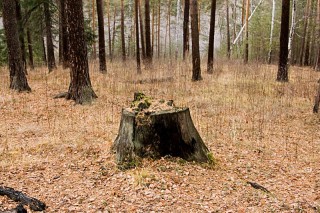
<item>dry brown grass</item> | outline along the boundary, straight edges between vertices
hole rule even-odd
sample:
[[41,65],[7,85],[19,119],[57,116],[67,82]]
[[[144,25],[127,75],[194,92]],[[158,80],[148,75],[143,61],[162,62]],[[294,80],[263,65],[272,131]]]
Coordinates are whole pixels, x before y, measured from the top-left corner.
[[[69,81],[69,72],[60,69],[48,75],[43,67],[30,72],[29,83],[32,88],[32,93],[17,93],[8,89],[8,71],[2,68],[0,74],[0,184],[22,190],[28,194],[39,198],[48,204],[48,212],[170,212],[300,212],[320,212],[320,116],[312,114],[313,99],[319,74],[307,68],[291,68],[289,84],[275,83],[276,67],[254,64],[247,66],[235,63],[217,63],[215,75],[202,74],[205,80],[191,84],[190,65],[157,63],[152,71],[143,70],[143,76],[137,76],[134,63],[124,64],[117,62],[108,65],[108,75],[103,75],[98,72],[98,63],[90,64],[93,87],[99,97],[91,106],[79,106],[70,101],[52,99],[54,95],[67,90]],[[152,97],[175,100],[176,105],[190,107],[194,123],[218,162],[217,168],[208,168],[174,159],[144,160],[139,168],[128,171],[119,171],[114,163],[114,155],[110,151],[110,147],[116,136],[119,124],[121,108],[129,105],[135,91],[142,91]],[[248,185],[246,181],[256,182],[267,188],[273,194],[267,194]],[[133,82],[149,79],[165,79],[172,76],[174,81],[138,84]],[[0,198],[0,210],[10,206],[5,198]]]

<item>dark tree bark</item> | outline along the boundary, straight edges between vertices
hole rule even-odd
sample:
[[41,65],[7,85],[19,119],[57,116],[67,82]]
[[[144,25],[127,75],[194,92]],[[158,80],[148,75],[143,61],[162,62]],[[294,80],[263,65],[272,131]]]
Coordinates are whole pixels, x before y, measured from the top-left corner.
[[22,56],[23,66],[24,64],[26,74],[29,74],[27,73],[26,54],[25,42],[24,35],[24,28],[22,24],[22,11],[21,7],[20,0],[14,0],[16,3],[16,16],[18,25],[19,37],[20,45]]
[[316,71],[320,71],[320,0],[318,0],[317,5],[317,33],[318,37],[317,35],[318,40],[317,38],[318,48],[318,53],[316,60],[316,64],[315,69]]
[[[183,60],[185,60],[186,54],[189,50],[189,22],[190,4],[190,0],[185,0],[184,9],[184,13],[183,30]],[[210,29],[210,34],[211,32],[211,27]]]
[[313,113],[318,113],[319,109],[320,99],[320,78],[318,81],[318,88],[315,98],[315,103],[313,109]]
[[211,3],[211,13],[210,26],[209,41],[208,54],[208,58],[207,71],[210,75],[211,74],[213,73],[214,55],[214,41],[215,27],[215,23],[216,5],[216,0],[212,0]]
[[306,42],[308,30],[309,16],[310,6],[311,0],[307,0],[305,9],[304,18],[303,31],[301,47],[300,52],[299,65],[302,66],[304,61],[303,62],[304,57]]
[[104,25],[104,21],[103,4],[103,0],[97,0],[96,4],[97,6],[98,25],[99,46],[99,62],[100,72],[105,73],[107,72],[106,59],[105,42]]
[[150,18],[150,5],[149,0],[145,0],[145,29],[146,47],[146,62],[149,67],[152,63],[152,52],[151,39],[151,35]]
[[60,12],[62,22],[61,20],[60,24],[62,24],[61,29],[62,27],[62,47],[63,63],[63,67],[64,69],[69,68],[69,43],[68,34],[69,36],[68,29],[68,23],[67,21],[68,19],[66,11],[66,0],[60,0],[61,4],[60,6],[61,8]]
[[247,0],[246,3],[246,23],[245,27],[246,31],[245,38],[246,36],[245,41],[244,59],[244,63],[246,64],[248,63],[249,53],[249,22],[248,18],[249,20],[249,16],[250,10],[249,12],[250,4],[250,0]]
[[33,52],[33,47],[31,33],[29,27],[27,27],[27,35],[28,47],[29,59],[29,63],[30,69],[32,69],[33,71],[34,67]]
[[143,59],[147,58],[146,57],[145,39],[144,35],[143,22],[142,13],[141,0],[139,0],[139,18],[140,28],[141,44],[141,50]]
[[107,10],[108,26],[108,39],[109,55],[111,62],[113,57],[112,52],[112,45],[111,30],[111,23],[110,8],[110,0],[108,0],[107,6]]
[[289,27],[290,7],[290,0],[282,0],[282,9],[281,22],[280,43],[280,48],[279,63],[277,77],[277,81],[283,82],[287,82],[288,80],[288,51],[289,31]]
[[124,62],[126,59],[126,54],[125,39],[125,32],[124,28],[125,30],[124,21],[124,3],[123,1],[125,0],[121,0],[121,37],[122,53],[122,58]]
[[48,1],[44,1],[44,12],[46,29],[47,47],[47,56],[48,64],[47,62],[49,72],[51,72],[58,67],[56,67],[54,52],[53,40],[52,36],[51,21],[51,14]]
[[93,90],[90,79],[88,62],[87,49],[84,32],[84,26],[83,5],[82,0],[66,0],[68,22],[68,26],[70,50],[70,66],[71,70],[70,74],[71,80],[68,93],[67,99],[75,100],[76,103],[81,104],[91,103],[93,99],[98,98]]
[[202,80],[201,74],[201,70],[200,65],[201,65],[200,60],[199,40],[198,17],[198,5],[197,0],[191,0],[191,25],[192,45],[192,62],[193,66],[192,71],[192,81],[197,81]]
[[19,36],[18,25],[16,17],[16,2],[11,0],[2,0],[3,12],[3,23],[5,31],[5,35],[7,40],[8,54],[9,63],[10,79],[10,88],[19,91],[31,91],[31,88],[29,87],[25,73],[26,71],[25,67],[23,63],[22,53],[19,40]]
[[141,74],[141,64],[140,53],[139,36],[139,0],[135,0],[135,20],[136,36],[136,53],[137,69],[137,73],[140,74]]
[[58,53],[59,65],[62,65],[63,63],[63,46],[62,35],[63,37],[62,30],[62,17],[61,12],[62,14],[61,7],[61,0],[56,0],[56,3],[58,8],[59,14],[58,13],[59,23],[58,21],[59,25],[59,42],[58,40],[59,44],[58,45],[59,51]]

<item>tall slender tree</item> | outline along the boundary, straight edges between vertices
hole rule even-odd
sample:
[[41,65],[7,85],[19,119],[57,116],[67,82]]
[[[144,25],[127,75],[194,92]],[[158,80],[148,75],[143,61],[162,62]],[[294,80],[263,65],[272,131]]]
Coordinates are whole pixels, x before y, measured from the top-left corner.
[[207,72],[211,74],[213,73],[214,55],[214,41],[215,27],[215,23],[216,5],[216,0],[211,0],[211,12],[210,25],[209,42],[208,53],[208,57]]
[[21,4],[20,0],[12,0],[15,1],[16,7],[16,17],[18,25],[19,38],[21,51],[22,55],[23,66],[24,65],[25,67],[25,71],[27,75],[26,57],[25,39],[24,38],[24,29],[22,21],[22,11]]
[[248,63],[249,53],[249,21],[250,5],[250,0],[247,0],[246,3],[246,15],[245,22],[246,20],[245,29],[245,33],[246,31],[245,38],[245,46],[244,55],[245,53],[244,58],[244,63],[246,64]]
[[7,39],[8,55],[9,62],[10,82],[10,89],[16,90],[20,92],[21,91],[31,91],[31,88],[29,87],[25,73],[25,67],[23,64],[22,54],[20,46],[19,37],[18,25],[16,17],[16,5],[15,1],[9,0],[2,0],[3,12],[3,23],[5,31],[6,41]]
[[190,11],[191,19],[191,26],[192,46],[192,62],[193,66],[192,71],[192,81],[197,81],[202,80],[201,73],[201,69],[200,65],[201,65],[200,57],[199,42],[199,38],[198,11],[198,4],[197,0],[191,0],[191,7]]
[[317,39],[318,47],[318,53],[316,60],[316,65],[315,67],[316,71],[320,71],[320,0],[318,0],[317,5],[317,29],[318,27],[317,32],[317,36],[318,34],[317,38],[319,39]]
[[142,58],[145,59],[146,57],[145,39],[143,20],[142,13],[141,0],[139,0],[139,18],[140,30],[140,34],[141,46]]
[[308,27],[308,23],[310,10],[310,6],[311,0],[307,0],[306,4],[307,4],[305,8],[304,21],[303,30],[302,39],[300,55],[299,61],[299,65],[302,66],[303,64],[304,55],[305,51],[307,37]]
[[96,3],[97,7],[98,25],[99,46],[99,66],[100,72],[105,73],[106,73],[107,69],[106,63],[106,59],[105,42],[104,23],[103,3],[103,0],[97,0]]
[[29,27],[27,27],[27,36],[28,46],[29,62],[30,69],[32,69],[33,71],[34,67],[33,53],[32,40],[31,33]]
[[108,0],[107,5],[107,16],[108,22],[107,20],[108,26],[108,39],[109,55],[111,61],[113,57],[112,52],[112,46],[111,31],[111,23],[110,8],[110,0]]
[[230,59],[231,53],[231,48],[230,33],[230,25],[229,10],[229,0],[226,0],[226,12],[227,18],[226,16],[227,22],[227,58]]
[[183,60],[185,60],[186,56],[186,54],[189,50],[189,22],[190,4],[190,0],[185,0],[184,5],[184,12],[183,29]]
[[70,74],[71,80],[67,97],[67,99],[75,100],[76,103],[80,104],[91,103],[91,101],[97,97],[92,87],[90,79],[88,62],[87,49],[84,30],[84,26],[83,5],[82,0],[66,0],[67,13],[68,21],[69,40],[70,48],[70,66],[71,70]]
[[149,0],[145,0],[145,29],[146,37],[145,35],[146,41],[146,61],[148,66],[150,66],[152,62],[152,52],[151,39],[151,35],[150,18],[150,5]]
[[63,68],[65,69],[69,67],[69,39],[68,35],[69,35],[68,29],[68,25],[67,21],[68,19],[66,9],[66,0],[60,0],[60,13],[61,19],[62,21],[60,22],[62,31],[62,52],[63,64]]
[[121,38],[122,54],[122,58],[124,62],[126,59],[126,55],[125,40],[125,32],[124,27],[125,29],[124,22],[124,0],[121,0]]
[[288,49],[289,31],[289,27],[290,7],[290,0],[282,0],[282,6],[281,23],[280,42],[280,46],[279,63],[277,77],[277,81],[283,82],[287,82],[288,80]]
[[[92,0],[92,29],[95,34],[96,30],[96,22],[95,7],[95,1],[97,0]],[[92,54],[92,58],[95,59],[96,59],[96,43],[97,42],[93,41],[92,52],[93,50]]]
[[141,74],[141,64],[140,53],[139,36],[139,0],[135,0],[135,21],[136,37],[136,53],[137,69],[137,73],[140,74]]
[[[272,0],[272,11],[271,26],[270,34],[269,47],[268,60],[268,64],[271,64],[272,52],[273,36],[274,27],[275,17],[276,5],[276,1],[274,0]],[[292,0],[294,1],[296,0]]]
[[47,49],[47,58],[48,62],[47,64],[49,72],[52,72],[56,67],[54,52],[53,39],[52,35],[51,22],[51,14],[48,1],[44,1],[44,12],[46,29],[46,33]]
[[289,37],[288,48],[288,61],[291,65],[292,63],[292,49],[293,41],[295,33],[296,23],[296,0],[292,0],[292,6],[291,21],[291,25]]

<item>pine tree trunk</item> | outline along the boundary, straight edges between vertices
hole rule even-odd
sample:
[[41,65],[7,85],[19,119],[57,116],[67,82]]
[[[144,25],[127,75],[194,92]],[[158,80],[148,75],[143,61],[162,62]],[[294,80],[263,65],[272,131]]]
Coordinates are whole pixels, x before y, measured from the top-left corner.
[[140,74],[141,74],[141,66],[140,51],[139,38],[140,40],[139,35],[139,0],[135,0],[135,21],[136,37],[136,53],[137,69],[137,73]]
[[[93,33],[96,33],[96,19],[95,15],[96,17],[95,12],[95,1],[97,0],[92,0],[92,29]],[[97,42],[93,41],[93,47],[92,58],[95,59],[96,59],[96,54],[97,56],[96,49],[96,43]]]
[[160,45],[161,37],[160,39],[161,25],[161,0],[159,0],[158,5],[158,28],[157,35],[158,33],[157,38],[158,36],[157,43],[158,41],[157,48],[157,53],[159,59],[160,57],[160,53],[161,49]]
[[[268,60],[268,64],[271,64],[272,58],[272,52],[273,36],[274,27],[275,15],[276,4],[275,0],[272,0],[273,4],[272,5],[272,16],[271,23],[270,38],[269,47]],[[296,0],[292,0],[294,1]]]
[[247,0],[246,5],[246,24],[245,29],[246,33],[245,38],[246,36],[245,41],[244,59],[244,63],[246,64],[248,63],[249,53],[249,16],[250,10],[249,12],[250,6],[250,0]]
[[141,46],[142,58],[145,59],[146,57],[145,39],[144,35],[144,31],[143,27],[144,29],[142,14],[141,0],[139,0],[139,16],[140,30],[141,42]]
[[146,37],[145,35],[146,41],[146,63],[148,67],[152,64],[152,54],[151,37],[150,19],[150,5],[149,0],[145,0],[145,29]]
[[227,18],[226,16],[227,20],[227,58],[230,59],[231,53],[230,35],[230,27],[229,12],[229,0],[227,0],[226,3],[226,12]]
[[190,4],[190,0],[185,0],[184,9],[184,13],[183,30],[183,60],[185,60],[187,52],[189,51],[189,22]]
[[179,41],[179,35],[178,31],[179,25],[180,9],[180,0],[178,0],[177,3],[177,10],[176,17],[175,32],[176,40],[175,38],[176,42],[175,40],[176,44],[175,53],[175,58],[177,61],[178,57],[179,49],[179,44],[178,39]]
[[2,1],[3,15],[3,22],[7,44],[8,52],[9,65],[10,79],[10,89],[16,90],[20,92],[23,91],[31,91],[31,88],[29,87],[25,73],[25,67],[23,63],[22,53],[19,40],[19,35],[16,11],[16,2],[9,0]]
[[287,82],[288,80],[288,49],[289,31],[289,27],[290,7],[290,0],[282,0],[282,8],[281,23],[280,42],[280,46],[279,63],[277,77],[277,81],[283,82]]
[[28,47],[29,59],[29,63],[30,69],[32,69],[33,71],[34,67],[33,52],[33,47],[31,33],[29,27],[27,27],[27,35]]
[[116,22],[117,8],[115,4],[114,8],[114,12],[113,23],[113,28],[112,43],[112,51],[111,49],[112,53],[112,57],[113,55],[112,60],[113,58],[115,54],[114,55],[114,51],[115,47],[114,49],[115,44],[116,28]]
[[47,53],[48,64],[47,62],[49,73],[53,71],[53,69],[56,69],[56,65],[55,61],[54,50],[52,34],[51,25],[51,15],[50,11],[49,4],[46,0],[44,3],[44,12],[46,29]]
[[84,30],[84,24],[83,7],[82,0],[66,0],[69,31],[70,55],[70,66],[71,70],[70,74],[71,78],[67,99],[75,100],[76,103],[81,104],[91,103],[93,99],[98,98],[92,88],[89,73],[87,50],[85,37]]
[[320,0],[318,0],[317,7],[317,33],[318,37],[317,35],[318,52],[316,60],[316,64],[315,69],[316,71],[320,71]]
[[66,0],[60,0],[61,2],[61,12],[62,36],[62,46],[63,64],[63,68],[65,69],[69,68],[69,47],[68,28],[68,24],[67,19],[68,19],[67,15]]
[[192,71],[192,81],[197,81],[202,80],[201,73],[201,69],[200,64],[201,66],[200,59],[199,41],[198,16],[198,4],[197,0],[191,0],[191,6],[190,10],[191,18],[191,26],[192,46],[192,62],[193,66]]
[[310,3],[311,0],[307,0],[304,17],[304,23],[303,27],[304,26],[303,30],[302,41],[300,53],[299,64],[301,67],[303,64],[304,54],[305,52],[306,40],[308,29],[308,21],[309,17]]
[[25,67],[25,73],[28,74],[27,72],[26,59],[26,52],[24,36],[24,28],[22,24],[22,12],[20,0],[14,0],[16,3],[16,17],[18,25],[19,38],[21,51],[22,55],[23,66]]
[[123,0],[121,0],[121,39],[122,55],[122,60],[125,61],[126,59],[126,55],[125,40],[125,32],[124,27],[125,29],[124,20],[124,4]]
[[110,0],[108,0],[107,5],[107,10],[108,26],[108,39],[109,55],[111,62],[113,57],[112,52],[112,45],[111,30],[110,9]]
[[211,12],[210,27],[209,40],[208,53],[208,57],[207,72],[211,74],[213,73],[214,55],[214,42],[215,26],[215,22],[216,4],[216,0],[212,0],[211,3]]
[[97,8],[98,26],[99,46],[99,68],[100,72],[105,73],[107,72],[106,59],[105,42],[104,23],[103,3],[103,0],[97,0],[96,5],[97,3]]

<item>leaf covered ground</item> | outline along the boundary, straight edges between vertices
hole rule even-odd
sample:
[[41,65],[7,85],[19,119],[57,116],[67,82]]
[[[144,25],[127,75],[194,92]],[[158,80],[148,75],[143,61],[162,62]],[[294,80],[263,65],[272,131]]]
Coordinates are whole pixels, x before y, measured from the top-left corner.
[[[59,69],[48,75],[44,67],[29,72],[29,83],[32,89],[32,93],[17,93],[8,89],[8,70],[0,67],[0,185],[14,188],[43,201],[49,206],[46,212],[320,212],[320,116],[312,113],[313,102],[319,74],[309,69],[292,67],[290,73],[290,82],[285,84],[275,82],[277,66],[256,65],[244,66],[240,64],[221,63],[216,66],[214,75],[203,74],[203,82],[191,82],[190,68],[184,64],[172,65],[156,64],[151,71],[143,70],[143,76],[136,76],[134,65],[115,63],[108,66],[108,75],[98,73],[98,63],[91,63],[90,68],[93,87],[99,97],[92,105],[81,106],[63,99],[52,99],[55,95],[68,90],[69,76],[68,70]],[[201,165],[168,156],[157,160],[145,159],[134,169],[123,171],[118,169],[110,148],[117,134],[122,107],[130,106],[135,91],[140,91],[156,99],[174,100],[176,106],[189,107],[196,127],[216,160],[216,166]],[[0,196],[0,211],[17,206],[12,201]],[[270,193],[252,187],[247,181],[256,183],[266,188]]]

